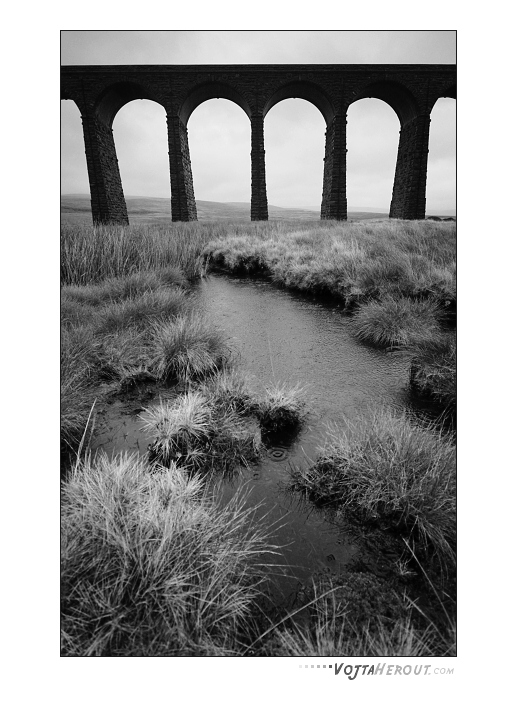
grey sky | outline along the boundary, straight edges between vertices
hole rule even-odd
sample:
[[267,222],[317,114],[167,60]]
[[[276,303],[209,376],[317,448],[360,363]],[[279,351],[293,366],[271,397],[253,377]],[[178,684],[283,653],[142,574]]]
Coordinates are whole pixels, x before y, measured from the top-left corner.
[[[68,31],[62,33],[62,64],[140,64],[381,63],[456,63],[456,34],[448,31],[335,31]],[[267,115],[265,123],[267,190],[269,203],[284,206],[319,206],[321,202],[325,123],[319,111],[307,101],[291,99],[279,103]],[[211,100],[196,108],[189,121],[188,129],[196,199],[217,201],[250,201],[250,122],[240,107],[226,100]],[[349,206],[389,208],[396,158],[399,124],[394,111],[386,104],[374,99],[366,99],[353,104],[348,113],[347,139],[348,155],[347,192]],[[124,106],[115,119],[113,127],[124,190],[127,195],[157,196],[168,197],[170,191],[165,116],[163,108],[149,101],[136,101]],[[427,212],[439,212],[455,208],[455,100],[441,99],[432,112],[428,174]],[[89,193],[79,112],[72,102],[62,102],[62,193]]]

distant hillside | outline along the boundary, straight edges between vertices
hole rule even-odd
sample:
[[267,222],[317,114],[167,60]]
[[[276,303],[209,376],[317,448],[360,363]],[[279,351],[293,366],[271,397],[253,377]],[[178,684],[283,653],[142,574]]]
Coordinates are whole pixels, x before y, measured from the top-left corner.
[[[126,201],[130,223],[170,223],[170,200],[165,198],[157,198],[126,196]],[[246,222],[250,220],[250,204],[245,202],[230,202],[224,203],[200,200],[196,200],[198,219],[202,221]],[[92,220],[90,198],[87,194],[69,194],[61,196],[61,219],[63,223],[80,224],[90,224]],[[268,205],[269,219],[290,221],[294,220],[317,221],[321,218],[319,210],[296,208],[286,208]],[[348,212],[350,221],[379,219],[388,217],[387,213],[356,210]]]

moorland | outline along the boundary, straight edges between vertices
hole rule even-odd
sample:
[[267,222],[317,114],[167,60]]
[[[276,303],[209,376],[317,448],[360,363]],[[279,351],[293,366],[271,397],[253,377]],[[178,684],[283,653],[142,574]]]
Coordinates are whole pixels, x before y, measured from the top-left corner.
[[[456,340],[455,223],[428,221],[315,222],[309,221],[232,222],[94,227],[63,223],[61,236],[62,518],[62,652],[74,656],[159,656],[164,655],[261,656],[414,656],[455,654],[455,611],[456,509],[454,423],[456,392]],[[196,284],[210,270],[265,279],[287,289],[337,300],[357,340],[379,351],[402,351],[409,357],[408,392],[435,403],[440,417],[429,426],[408,413],[378,412],[374,419],[347,428],[334,426],[313,465],[287,475],[288,488],[339,522],[353,521],[390,535],[394,546],[393,563],[387,577],[360,568],[336,577],[318,576],[300,592],[297,603],[285,614],[267,602],[269,555],[278,551],[273,527],[254,515],[241,490],[222,508],[214,497],[216,483],[260,461],[266,434],[291,428],[303,429],[307,408],[296,386],[253,388],[222,332],[209,322],[192,299]],[[141,455],[125,453],[109,457],[88,451],[100,407],[115,396],[122,400],[130,394],[139,400],[150,447]],[[157,392],[167,389],[172,398],[150,408],[145,398],[149,385]]]

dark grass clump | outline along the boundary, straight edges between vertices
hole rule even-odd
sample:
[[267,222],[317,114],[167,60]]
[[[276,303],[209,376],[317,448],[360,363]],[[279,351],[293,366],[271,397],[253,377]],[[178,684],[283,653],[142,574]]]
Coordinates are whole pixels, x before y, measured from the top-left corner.
[[450,411],[456,407],[456,369],[457,365],[456,350],[456,332],[441,334],[432,340],[419,343],[412,350],[413,355],[410,374],[410,387],[417,396],[432,399]]
[[336,657],[350,656],[383,657],[411,657],[454,656],[456,652],[456,629],[454,619],[446,615],[446,619],[435,620],[428,617],[420,610],[415,610],[412,601],[391,581],[366,572],[349,572],[342,574],[319,577],[310,588],[302,589],[290,614],[265,633],[270,636],[259,644],[259,655],[295,657],[307,656]]
[[63,489],[62,534],[62,654],[69,656],[222,656],[239,654],[239,642],[248,631],[248,619],[264,578],[260,558],[272,550],[264,523],[251,518],[252,509],[245,509],[243,498],[238,496],[225,506],[217,506],[204,494],[203,483],[198,476],[189,476],[178,467],[152,469],[135,455],[120,455],[111,460],[104,456],[92,464],[83,462],[75,467]]
[[411,424],[406,417],[382,411],[369,419],[347,427],[347,431],[333,436],[312,468],[305,472],[295,472],[292,477],[292,486],[318,504],[331,507],[344,517],[348,512],[361,521],[371,522],[410,537],[419,552],[434,554],[448,562],[455,562],[456,502],[455,445],[448,437]]
[[287,433],[292,434],[298,432],[302,427],[306,417],[305,402],[303,398],[303,389],[298,386],[290,387],[283,385],[279,385],[267,389],[265,397],[258,397],[250,399],[250,410],[257,417],[264,435],[269,437],[279,434]]
[[365,572],[348,572],[343,574],[319,576],[310,587],[303,588],[298,594],[294,607],[287,615],[263,632],[253,645],[257,655],[296,657],[308,656],[331,657],[356,656],[379,657],[409,657],[454,656],[456,652],[456,633],[454,620],[450,618],[438,623],[413,610],[413,604],[391,581]]

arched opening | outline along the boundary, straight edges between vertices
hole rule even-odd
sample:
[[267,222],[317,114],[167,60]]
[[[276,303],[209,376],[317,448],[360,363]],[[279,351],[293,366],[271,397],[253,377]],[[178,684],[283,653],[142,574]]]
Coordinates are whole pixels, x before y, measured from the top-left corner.
[[265,117],[271,109],[280,102],[286,99],[302,99],[307,101],[319,109],[327,124],[331,122],[334,116],[334,109],[331,101],[321,89],[316,85],[309,82],[299,81],[287,83],[274,92],[266,104],[264,110]]
[[156,102],[145,100],[127,102],[117,113],[113,122],[113,131],[120,174],[130,222],[146,222],[151,221],[170,222],[170,182],[166,114],[164,108]]
[[226,83],[213,81],[202,84],[191,91],[183,103],[180,110],[179,115],[181,121],[186,126],[194,110],[202,104],[213,99],[225,99],[230,101],[241,107],[248,116],[251,117],[251,111],[247,102],[236,89]]
[[62,220],[67,223],[91,223],[92,219],[91,210],[90,191],[81,118],[79,109],[73,100],[62,100],[61,105],[61,136],[60,140],[61,158],[61,210]]
[[99,96],[95,104],[95,111],[98,118],[109,127],[111,127],[115,117],[122,107],[132,101],[138,99],[142,99],[155,100],[150,90],[139,84],[132,82],[118,82],[106,88]]
[[[251,125],[247,116],[235,102],[224,99],[209,99],[194,109],[188,123],[188,139],[198,220],[224,219],[249,220],[250,216],[251,178],[251,162],[250,158],[251,138]],[[221,203],[227,206],[220,206],[209,203]]]
[[381,100],[390,106],[395,112],[400,121],[401,125],[410,121],[417,116],[418,112],[417,104],[412,94],[407,88],[397,82],[389,81],[379,81],[371,83],[357,92],[354,101],[371,98]]
[[320,110],[310,102],[304,99],[287,99],[274,105],[265,117],[264,136],[266,155],[266,171],[267,191],[270,219],[275,217],[272,207],[276,206],[288,208],[306,209],[318,212],[318,219],[321,207],[323,184],[323,161],[325,154],[325,138],[326,122]]
[[347,200],[349,219],[354,219],[354,214],[368,212],[388,214],[392,197],[399,139],[400,123],[396,113],[385,101],[371,98],[356,101],[349,107],[347,115]]
[[427,178],[426,189],[426,215],[451,216],[456,216],[456,101],[451,98],[440,98],[435,104],[431,113]]

